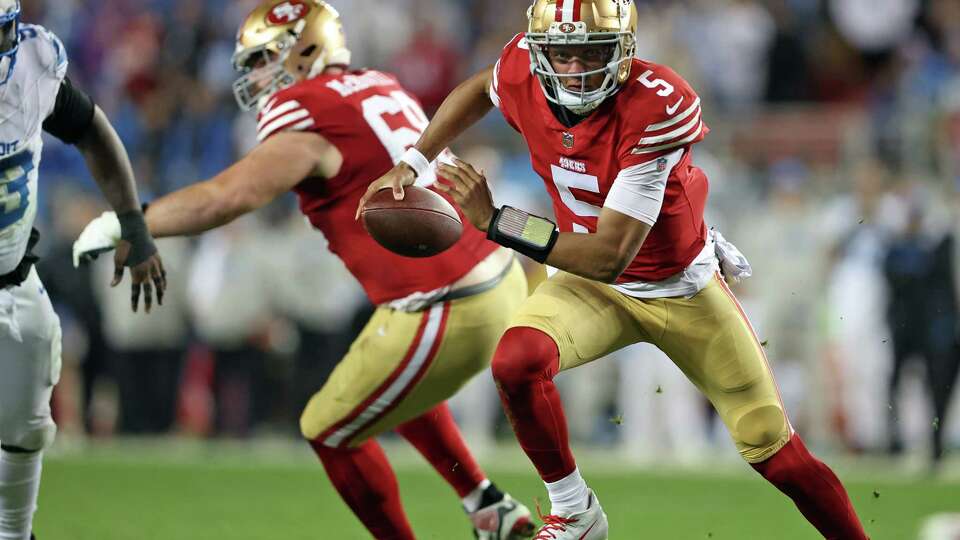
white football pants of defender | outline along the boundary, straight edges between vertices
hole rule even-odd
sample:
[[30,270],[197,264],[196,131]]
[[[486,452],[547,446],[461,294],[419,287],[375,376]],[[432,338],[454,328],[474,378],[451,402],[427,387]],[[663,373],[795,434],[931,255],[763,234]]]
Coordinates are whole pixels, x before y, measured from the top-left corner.
[[[42,450],[52,443],[56,433],[56,426],[51,416],[50,401],[52,390],[59,378],[61,362],[61,330],[59,320],[34,268],[24,283],[17,287],[10,287],[0,290],[0,444],[5,449],[0,452],[0,540],[29,540],[39,487]],[[7,448],[27,450],[10,452]]]

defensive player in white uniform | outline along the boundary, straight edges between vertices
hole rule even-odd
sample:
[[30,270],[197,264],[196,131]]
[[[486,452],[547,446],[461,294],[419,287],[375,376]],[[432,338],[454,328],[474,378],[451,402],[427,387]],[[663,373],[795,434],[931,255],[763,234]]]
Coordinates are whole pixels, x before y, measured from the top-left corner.
[[133,278],[132,303],[135,312],[142,290],[145,308],[149,311],[155,286],[157,299],[161,303],[166,281],[161,261],[144,222],[128,157],[110,122],[85,94],[74,88],[66,77],[67,56],[58,38],[42,27],[20,23],[20,0],[0,0],[0,540],[27,540],[32,538],[32,520],[39,490],[42,452],[53,440],[57,429],[51,417],[49,401],[60,372],[61,333],[59,320],[33,266],[38,258],[31,252],[40,238],[33,225],[37,210],[38,169],[42,147],[41,132],[46,131],[80,150],[110,205],[122,216],[125,243],[117,253],[114,286],[121,281],[124,267],[130,267]]

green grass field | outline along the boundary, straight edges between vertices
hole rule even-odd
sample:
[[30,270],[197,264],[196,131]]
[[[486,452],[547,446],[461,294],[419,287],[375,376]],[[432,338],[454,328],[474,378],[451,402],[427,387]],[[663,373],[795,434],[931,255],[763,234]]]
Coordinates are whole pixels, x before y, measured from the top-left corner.
[[[319,464],[314,463],[305,448],[249,451],[241,445],[203,446],[186,451],[139,442],[134,447],[53,454],[47,459],[36,531],[40,540],[246,540],[279,539],[290,540],[369,539],[331,488]],[[588,479],[597,492],[610,518],[612,540],[666,539],[811,540],[820,537],[802,519],[785,497],[743,467],[724,467],[722,472],[619,471],[611,459],[597,459],[595,464],[580,462]],[[845,475],[855,504],[874,540],[916,540],[921,520],[932,513],[960,510],[960,483],[953,481],[923,481],[904,479],[888,473],[875,475],[859,470]],[[420,539],[471,540],[472,536],[454,494],[433,472],[406,454],[396,461],[407,511]],[[523,457],[511,449],[483,462],[498,484],[532,507],[535,497],[546,498],[537,476],[526,471]]]

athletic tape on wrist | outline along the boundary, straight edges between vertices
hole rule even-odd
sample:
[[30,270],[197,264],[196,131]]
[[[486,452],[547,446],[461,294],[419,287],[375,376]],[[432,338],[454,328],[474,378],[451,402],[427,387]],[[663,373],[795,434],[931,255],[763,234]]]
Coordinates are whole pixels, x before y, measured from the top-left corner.
[[121,227],[121,238],[131,244],[131,249],[126,261],[126,266],[136,266],[144,262],[158,252],[151,236],[142,211],[137,210],[116,214]]
[[414,170],[417,177],[421,177],[430,167],[430,161],[418,150],[414,147],[411,147],[401,156],[400,161],[407,164]]

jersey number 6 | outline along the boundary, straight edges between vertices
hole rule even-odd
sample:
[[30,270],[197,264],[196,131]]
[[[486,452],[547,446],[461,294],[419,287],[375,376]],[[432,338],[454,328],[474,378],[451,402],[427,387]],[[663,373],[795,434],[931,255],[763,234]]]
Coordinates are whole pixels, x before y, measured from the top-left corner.
[[[389,154],[394,164],[399,163],[400,158],[408,148],[416,144],[429,122],[428,118],[416,101],[404,92],[398,90],[391,92],[389,96],[381,95],[374,95],[366,99],[362,103],[364,118]],[[387,121],[386,115],[396,115],[403,114],[393,125],[400,125],[394,129]]]

